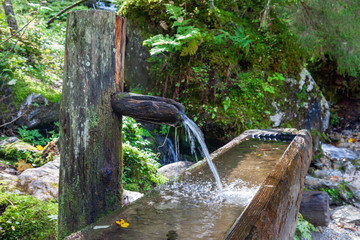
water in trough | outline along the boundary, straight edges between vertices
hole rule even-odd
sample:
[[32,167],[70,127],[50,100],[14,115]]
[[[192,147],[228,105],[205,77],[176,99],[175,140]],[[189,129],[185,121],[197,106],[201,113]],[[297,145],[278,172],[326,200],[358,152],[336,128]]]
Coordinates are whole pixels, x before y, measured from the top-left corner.
[[[254,196],[260,185],[275,166],[276,162],[282,155],[289,143],[277,142],[268,142],[252,139],[241,143],[214,160],[219,176],[222,180],[223,190],[219,191],[212,174],[212,170],[205,164],[188,172],[177,179],[160,186],[134,203],[113,213],[96,224],[99,225],[112,225],[108,228],[94,231],[88,239],[124,239],[128,240],[149,239],[222,239],[224,235]],[[130,224],[128,228],[122,228],[113,223],[117,220],[123,219]]]

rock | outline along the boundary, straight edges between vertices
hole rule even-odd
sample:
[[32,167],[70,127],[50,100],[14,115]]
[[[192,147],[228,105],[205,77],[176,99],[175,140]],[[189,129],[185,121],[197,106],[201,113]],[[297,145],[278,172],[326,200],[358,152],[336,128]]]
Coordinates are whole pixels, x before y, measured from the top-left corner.
[[331,160],[326,157],[322,157],[319,159],[317,159],[313,161],[313,163],[318,169],[323,170],[327,170],[331,169],[332,165],[332,164]]
[[60,167],[60,158],[58,155],[53,161],[49,162],[42,166],[38,168],[30,168],[26,170],[19,175],[17,180],[12,183],[12,185],[22,192],[26,194],[32,195],[43,201],[51,199],[57,200],[58,196],[59,169]]
[[39,153],[40,151],[30,144],[22,141],[15,137],[10,137],[0,142],[0,146],[1,146],[8,149],[10,148],[14,148],[14,151],[28,151],[34,153]]
[[18,139],[17,137],[9,137],[1,141],[0,142],[0,146],[5,146],[7,145],[15,142],[19,140]]
[[284,102],[283,106],[279,106],[279,109],[284,112],[284,121],[295,121],[295,128],[300,129],[304,128],[310,130],[315,129],[320,132],[324,132],[329,126],[330,114],[329,106],[325,98],[322,94],[317,88],[314,80],[308,71],[304,68],[301,72],[299,81],[291,78],[286,78],[286,82],[290,85],[288,89],[289,89],[289,96],[292,96],[290,89],[293,89],[299,91],[294,95],[302,94],[306,93],[306,98],[300,98],[298,97],[289,99],[289,100]]
[[345,174],[348,178],[349,177],[354,175],[356,171],[356,167],[349,161],[345,161],[343,165],[344,166]]
[[354,196],[355,199],[359,201],[360,201],[360,172],[356,171],[354,174],[350,175],[346,174],[345,176],[345,180],[349,183],[347,185],[349,189],[353,192]]
[[60,104],[58,103],[54,103],[50,102],[40,94],[33,93],[28,96],[26,101],[20,108],[18,112],[17,117],[21,117],[15,121],[14,127],[26,126],[29,128],[46,128],[54,122],[59,120],[59,116]]
[[326,179],[341,179],[343,177],[343,173],[341,171],[337,170],[317,170],[319,171],[315,171],[314,176],[315,174],[315,177]]
[[335,220],[335,222],[340,223],[355,223],[356,225],[360,225],[360,209],[355,207],[351,205],[346,205],[348,206],[344,206],[334,209],[336,210],[333,210],[331,215],[331,219]]
[[170,179],[171,178],[181,174],[182,173],[189,167],[194,163],[187,161],[180,161],[170,164],[166,165],[158,169],[158,172]]
[[324,180],[319,178],[317,178],[307,175],[305,178],[305,187],[311,190],[315,190],[320,188],[324,186]]
[[142,197],[144,194],[138,192],[126,190],[124,190],[123,193],[123,205],[125,205],[129,203],[133,202],[138,199]]
[[4,171],[0,171],[0,184],[3,183],[5,184],[10,182],[11,181],[18,179],[18,177],[16,175],[12,174],[9,173]]
[[324,143],[320,146],[322,146],[323,153],[332,160],[334,161],[337,160],[347,159],[352,161],[353,160],[360,158],[360,156],[358,155],[354,152],[348,149],[344,148],[339,148],[328,144],[324,144]]

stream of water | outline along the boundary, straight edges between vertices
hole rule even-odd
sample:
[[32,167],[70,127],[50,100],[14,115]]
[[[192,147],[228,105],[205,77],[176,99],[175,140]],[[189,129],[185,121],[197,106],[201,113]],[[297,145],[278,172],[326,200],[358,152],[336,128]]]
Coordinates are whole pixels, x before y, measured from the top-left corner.
[[214,177],[219,191],[223,190],[222,184],[217,170],[211,159],[210,154],[206,145],[203,134],[199,127],[183,113],[181,111],[181,113],[183,120],[184,125],[188,136],[191,143],[191,150],[193,154],[197,154],[195,152],[195,144],[194,139],[194,135],[201,147],[201,149],[206,159],[209,166]]

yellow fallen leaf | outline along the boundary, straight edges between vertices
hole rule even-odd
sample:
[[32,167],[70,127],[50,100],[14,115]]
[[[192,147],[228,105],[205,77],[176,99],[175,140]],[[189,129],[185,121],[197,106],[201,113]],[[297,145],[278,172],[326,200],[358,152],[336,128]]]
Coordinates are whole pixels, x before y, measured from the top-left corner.
[[33,168],[33,167],[30,163],[26,163],[25,161],[21,159],[17,164],[17,171],[21,172],[24,171],[29,168]]
[[261,154],[257,154],[257,156],[261,156]]
[[356,139],[354,138],[349,138],[348,142],[351,143],[357,142],[356,141]]
[[116,225],[117,224],[122,227],[125,228],[127,228],[129,225],[130,224],[124,221],[126,220],[120,219],[120,221],[116,221]]
[[37,150],[42,151],[45,149],[40,145],[37,145],[36,148]]

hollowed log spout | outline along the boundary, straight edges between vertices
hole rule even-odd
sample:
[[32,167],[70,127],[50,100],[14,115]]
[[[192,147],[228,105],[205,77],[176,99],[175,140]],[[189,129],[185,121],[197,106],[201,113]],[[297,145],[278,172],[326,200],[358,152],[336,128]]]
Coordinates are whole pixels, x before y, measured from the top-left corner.
[[119,92],[112,96],[111,104],[114,111],[119,117],[123,115],[131,117],[135,119],[153,123],[170,125],[173,126],[179,126],[182,121],[181,113],[179,112],[184,112],[184,106],[181,104],[171,99],[153,96],[142,95],[131,93]]

